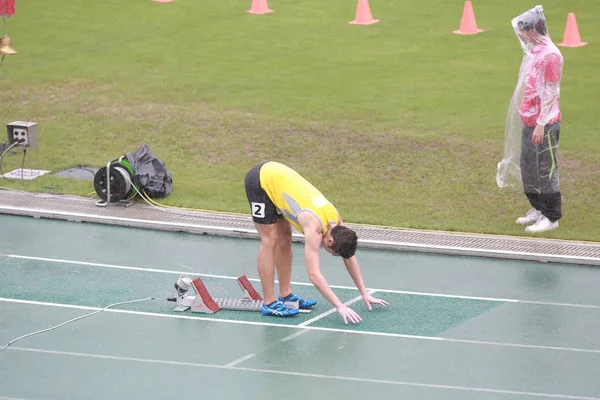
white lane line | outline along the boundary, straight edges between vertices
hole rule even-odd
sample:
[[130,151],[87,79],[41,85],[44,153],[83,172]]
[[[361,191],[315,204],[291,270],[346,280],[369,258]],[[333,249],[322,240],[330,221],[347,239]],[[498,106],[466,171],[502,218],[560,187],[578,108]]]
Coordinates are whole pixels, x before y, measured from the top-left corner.
[[550,306],[560,306],[564,307],[583,308],[596,309],[600,309],[600,306],[596,305],[591,305],[571,303],[557,303],[553,302],[526,300],[528,301],[519,300],[518,302],[525,304],[537,305]]
[[[303,327],[328,316],[332,314],[337,311],[335,308],[333,308],[312,318],[298,325],[299,327]],[[363,297],[359,296],[358,296],[344,303],[347,306],[361,299]]]
[[[130,270],[157,273],[193,275],[202,277],[235,280],[239,277],[200,273],[188,271],[182,271],[158,269],[136,267],[98,263],[38,257],[18,255],[0,254],[0,256],[17,259],[24,259],[68,264],[73,265],[82,265],[86,266]],[[454,298],[459,299],[489,301],[542,305],[553,306],[574,307],[596,309],[600,309],[600,305],[591,305],[571,303],[551,302],[500,298],[473,296],[468,296],[447,294],[385,289],[371,289],[382,293],[403,294],[435,297]],[[330,285],[330,288],[352,290],[357,290],[357,288],[352,286],[334,285]],[[312,283],[300,282],[290,282],[294,285],[305,286],[313,286]],[[251,281],[260,282],[260,279],[254,278],[247,278]],[[186,268],[190,268],[189,266],[181,265]]]
[[245,356],[240,358],[229,363],[224,366],[225,368],[229,368],[239,364],[249,359],[250,359],[257,355],[255,354],[248,354]]
[[308,329],[304,329],[306,330],[301,330],[294,333],[279,340],[282,342],[286,342],[295,338],[305,333],[311,331]]
[[[304,327],[325,317],[337,311],[334,307],[328,311],[319,315],[316,316],[298,325],[300,327]],[[344,303],[344,305],[348,306],[362,299],[362,296],[358,296]],[[372,293],[371,294],[376,292],[376,290],[373,290],[368,292]]]
[[6,397],[0,396],[0,400],[28,400],[23,398]]
[[175,274],[180,275],[182,274],[187,275],[191,274],[205,277],[225,279],[237,279],[237,277],[218,275],[208,274],[190,273],[190,271],[182,271],[146,268],[108,264],[60,259],[47,258],[43,257],[36,257],[17,255],[0,254],[0,256],[4,256],[9,258],[42,261],[57,263],[95,267],[99,267],[116,269],[131,270],[145,272]]
[[[329,315],[337,311],[334,307],[326,312],[323,313],[298,325],[298,327],[304,327]],[[310,330],[302,330],[279,340],[282,342],[286,342],[295,338],[309,331]],[[344,303],[347,306],[363,298],[359,296]],[[369,292],[373,293],[374,291]]]
[[486,388],[452,385],[443,385],[427,383],[387,380],[320,374],[253,368],[184,362],[130,357],[103,355],[99,354],[48,350],[29,348],[14,347],[9,349],[13,351],[17,351],[69,356],[134,362],[193,367],[219,369],[230,370],[300,377],[304,377],[331,380],[337,380],[355,382],[372,383],[386,385],[391,385],[406,386],[474,392],[490,393],[553,398],[575,400],[600,400],[600,398],[596,397],[576,396],[563,394],[531,392]]
[[[519,344],[499,342],[470,340],[428,336],[423,336],[360,330],[306,326],[291,325],[274,323],[224,319],[218,318],[156,313],[135,311],[116,309],[107,309],[102,312],[168,318],[183,319],[245,325],[261,326],[265,326],[288,329],[293,329],[310,330],[351,334],[399,338],[457,343],[523,348],[563,351],[600,354],[600,350],[551,346]],[[94,307],[44,302],[14,299],[0,298],[0,302],[4,302],[65,308],[88,310],[100,310],[100,307]]]

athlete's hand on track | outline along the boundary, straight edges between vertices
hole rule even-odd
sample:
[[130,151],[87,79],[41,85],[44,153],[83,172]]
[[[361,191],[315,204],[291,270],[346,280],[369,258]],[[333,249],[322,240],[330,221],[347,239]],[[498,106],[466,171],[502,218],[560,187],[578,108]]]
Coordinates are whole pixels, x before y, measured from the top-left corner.
[[373,310],[371,304],[376,304],[384,306],[384,307],[388,305],[386,301],[372,297],[371,294],[367,293],[363,295],[363,299],[366,305],[369,310]]
[[340,314],[343,319],[345,324],[347,324],[349,319],[352,323],[356,323],[362,320],[360,316],[354,311],[345,305],[343,304],[337,308],[338,313]]

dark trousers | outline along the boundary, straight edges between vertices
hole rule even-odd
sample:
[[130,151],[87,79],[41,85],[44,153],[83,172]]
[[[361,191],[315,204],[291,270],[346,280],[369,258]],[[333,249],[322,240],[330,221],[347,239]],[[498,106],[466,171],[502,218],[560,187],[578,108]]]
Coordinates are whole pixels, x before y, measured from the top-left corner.
[[538,145],[532,143],[533,127],[524,127],[522,131],[521,152],[520,165],[524,192],[532,206],[538,210],[552,222],[559,220],[562,216],[562,202],[559,182],[558,159],[558,147],[561,122],[545,125],[542,143]]

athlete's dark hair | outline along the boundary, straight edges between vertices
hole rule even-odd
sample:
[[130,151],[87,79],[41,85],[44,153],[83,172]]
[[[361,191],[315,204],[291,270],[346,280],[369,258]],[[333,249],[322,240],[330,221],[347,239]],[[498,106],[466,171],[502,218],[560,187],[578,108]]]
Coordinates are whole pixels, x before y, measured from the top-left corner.
[[357,234],[352,230],[344,226],[340,225],[336,225],[331,231],[331,235],[334,240],[334,242],[332,246],[332,250],[337,254],[338,254],[345,259],[351,258],[355,254],[357,245]]

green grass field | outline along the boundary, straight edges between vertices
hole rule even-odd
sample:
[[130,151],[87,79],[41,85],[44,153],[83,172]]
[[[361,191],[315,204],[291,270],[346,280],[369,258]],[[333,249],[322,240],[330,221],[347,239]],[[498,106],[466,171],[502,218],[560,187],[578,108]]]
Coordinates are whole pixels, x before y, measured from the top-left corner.
[[[7,31],[18,54],[6,57],[0,69],[0,124],[20,120],[38,122],[40,149],[27,155],[28,165],[56,172],[77,165],[99,167],[146,142],[173,172],[173,193],[159,202],[169,205],[249,214],[242,181],[247,170],[260,161],[272,159],[290,164],[313,182],[340,210],[346,222],[451,231],[525,235],[513,221],[529,207],[522,193],[498,189],[495,181],[496,165],[502,157],[505,119],[523,54],[509,20],[537,4],[513,0],[473,1],[477,23],[484,32],[473,36],[453,35],[460,23],[464,1],[370,0],[371,12],[381,22],[370,26],[350,25],[356,9],[356,0],[268,0],[275,12],[264,16],[246,13],[252,0],[179,0],[163,4],[147,0],[72,0],[65,2],[36,0],[16,1],[17,13],[8,20]],[[561,48],[565,61],[561,95],[563,118],[559,156],[564,213],[559,229],[539,236],[554,238],[600,241],[600,161],[600,97],[599,2],[595,0],[549,0],[542,3],[553,41],[561,42],[568,13],[575,12],[582,39],[590,44],[579,48]],[[95,191],[90,181],[62,178],[49,174],[30,182],[2,182],[1,186],[30,191],[89,195]],[[20,154],[4,159],[3,171],[19,168]]]

